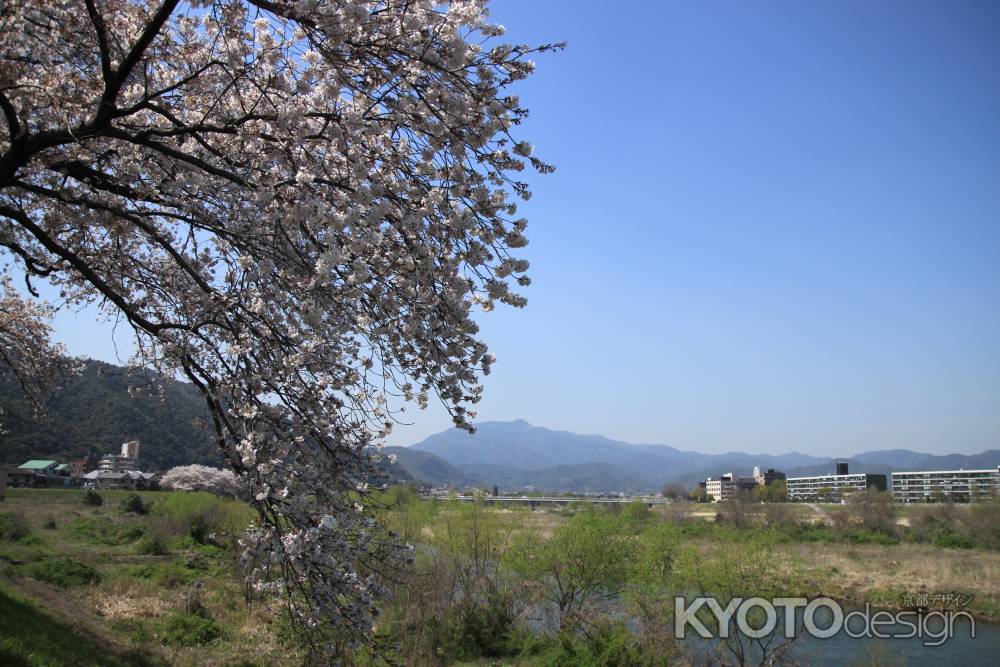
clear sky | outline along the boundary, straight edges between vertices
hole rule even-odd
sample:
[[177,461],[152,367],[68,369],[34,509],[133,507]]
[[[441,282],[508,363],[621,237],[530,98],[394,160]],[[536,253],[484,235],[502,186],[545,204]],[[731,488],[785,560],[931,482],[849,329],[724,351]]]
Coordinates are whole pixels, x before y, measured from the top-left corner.
[[[492,3],[494,17],[516,42],[568,41],[567,51],[538,58],[538,74],[516,91],[533,112],[524,134],[558,172],[533,179],[536,197],[521,210],[528,215],[533,284],[526,310],[500,309],[481,318],[484,335],[499,359],[479,409],[480,419],[525,419],[537,425],[709,452],[736,450],[844,455],[870,449],[903,447],[935,453],[971,453],[1000,446],[1000,5],[994,2],[585,2],[581,0],[504,0]],[[73,353],[115,360],[107,329],[61,313],[56,328]],[[417,424],[396,430],[392,443],[409,444],[450,425],[441,409],[407,413]]]

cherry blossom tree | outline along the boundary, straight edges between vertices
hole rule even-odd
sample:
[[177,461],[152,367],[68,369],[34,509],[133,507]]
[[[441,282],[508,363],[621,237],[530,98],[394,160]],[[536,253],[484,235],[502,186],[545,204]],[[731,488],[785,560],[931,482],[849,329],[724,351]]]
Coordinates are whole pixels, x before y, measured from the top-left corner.
[[161,488],[179,491],[206,491],[219,495],[239,497],[243,495],[242,489],[239,478],[229,469],[220,469],[198,464],[183,466],[177,466],[164,473],[160,480]]
[[527,243],[515,200],[531,196],[520,171],[552,171],[515,132],[528,113],[507,87],[532,73],[531,54],[559,47],[498,44],[503,27],[490,24],[482,2],[415,0],[7,0],[0,15],[0,108],[6,127],[0,129],[0,244],[26,275],[45,277],[70,303],[93,303],[134,330],[137,363],[185,377],[204,393],[226,461],[249,488],[259,515],[243,540],[253,589],[281,592],[300,627],[363,640],[371,634],[381,573],[391,569],[400,552],[366,507],[367,477],[383,440],[409,401],[423,407],[436,395],[460,427],[468,429],[493,359],[478,336],[473,310],[526,303],[514,288],[528,284],[527,262],[511,254]]
[[9,275],[0,272],[0,363],[11,371],[28,399],[36,410],[41,410],[42,406],[40,400],[45,390],[50,387],[58,371],[66,367],[62,362],[63,347],[50,343],[52,309],[48,304],[26,300],[16,290]]

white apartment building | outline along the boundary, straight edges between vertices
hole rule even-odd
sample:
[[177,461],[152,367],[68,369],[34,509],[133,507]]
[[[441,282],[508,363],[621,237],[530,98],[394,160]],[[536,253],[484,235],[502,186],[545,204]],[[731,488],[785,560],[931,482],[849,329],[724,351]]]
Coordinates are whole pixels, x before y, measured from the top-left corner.
[[931,502],[946,499],[958,502],[966,502],[988,498],[1000,497],[1000,465],[996,468],[977,470],[960,470],[897,472],[892,473],[892,493],[895,501],[904,503],[923,502]]
[[[841,497],[845,493],[865,490],[872,487],[883,491],[887,490],[887,480],[885,474],[854,473],[856,474],[834,474],[805,477],[790,477],[786,480],[788,501],[807,501],[828,500]],[[828,491],[831,498],[821,497],[820,490]]]

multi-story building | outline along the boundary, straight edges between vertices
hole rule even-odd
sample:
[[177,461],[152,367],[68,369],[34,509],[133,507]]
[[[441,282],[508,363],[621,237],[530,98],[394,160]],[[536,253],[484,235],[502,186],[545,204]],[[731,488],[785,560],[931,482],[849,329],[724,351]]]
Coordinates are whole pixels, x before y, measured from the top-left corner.
[[118,472],[137,471],[139,467],[138,461],[139,455],[139,441],[130,441],[122,444],[120,454],[106,454],[102,456],[99,462],[99,469],[103,471]]
[[122,444],[119,454],[106,454],[101,457],[98,468],[92,470],[81,476],[82,484],[88,488],[119,489],[153,489],[159,486],[159,476],[155,473],[139,471],[139,441],[130,441]]
[[996,468],[975,470],[892,472],[892,493],[895,501],[904,503],[923,502],[933,502],[947,500],[958,502],[966,502],[990,498],[1000,497],[1000,465]]
[[846,493],[865,490],[872,488],[883,491],[887,491],[887,479],[885,474],[875,474],[861,473],[849,474],[846,463],[841,462],[837,464],[837,474],[803,477],[791,477],[786,479],[788,497],[789,501],[811,501],[840,499]]
[[784,472],[769,468],[765,471],[762,471],[760,467],[754,467],[754,478],[757,485],[770,485],[776,481],[785,480],[786,476]]
[[73,476],[78,478],[89,472],[98,468],[99,460],[95,453],[91,452],[86,455],[84,459],[76,460],[69,462],[70,471]]
[[718,477],[710,477],[706,479],[705,488],[708,495],[713,502],[727,501],[733,497],[738,490],[752,490],[757,484],[756,480],[752,477],[739,477],[730,472]]

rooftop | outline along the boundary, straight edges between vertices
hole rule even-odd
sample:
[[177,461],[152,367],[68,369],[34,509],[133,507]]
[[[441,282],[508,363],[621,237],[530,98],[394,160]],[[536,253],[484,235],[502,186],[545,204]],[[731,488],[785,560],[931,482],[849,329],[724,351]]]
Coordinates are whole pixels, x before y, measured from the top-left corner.
[[20,466],[19,469],[38,470],[43,470],[56,465],[58,462],[51,460],[30,460]]

